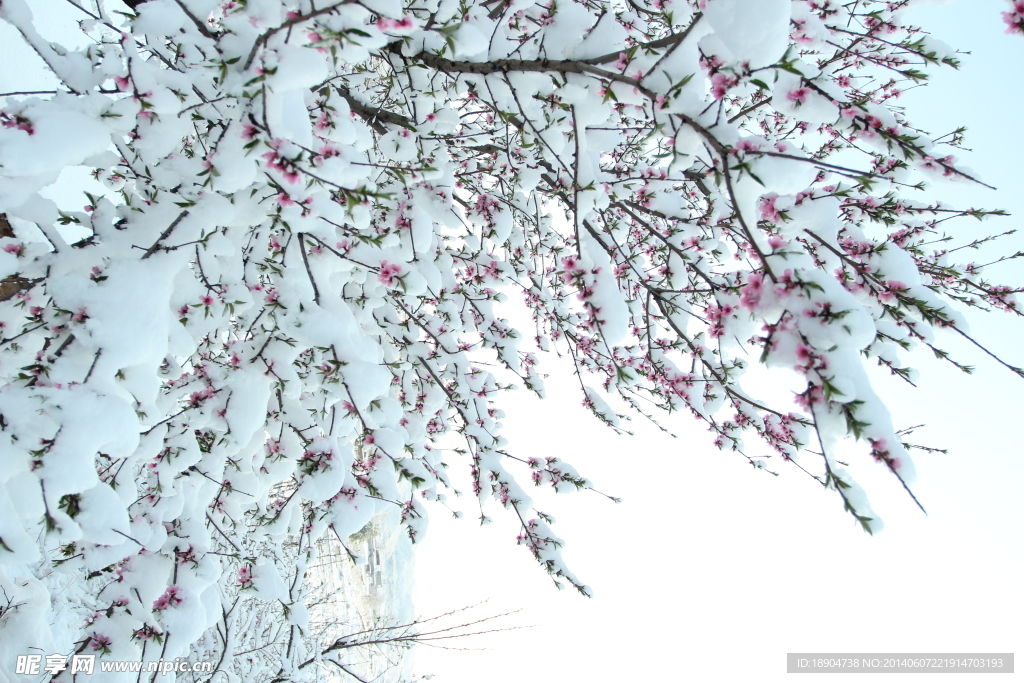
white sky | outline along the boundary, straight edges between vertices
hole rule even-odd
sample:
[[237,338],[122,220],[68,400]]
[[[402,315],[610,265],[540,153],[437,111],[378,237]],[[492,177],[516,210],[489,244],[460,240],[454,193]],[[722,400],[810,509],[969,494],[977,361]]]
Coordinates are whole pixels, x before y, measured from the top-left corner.
[[[778,464],[779,479],[752,469],[743,459],[710,449],[708,433],[682,417],[675,440],[635,421],[636,437],[617,437],[581,408],[578,389],[549,380],[549,401],[538,402],[521,392],[506,408],[505,433],[518,456],[558,456],[572,463],[601,490],[626,499],[621,506],[587,493],[559,497],[540,506],[559,520],[555,531],[568,542],[564,553],[578,577],[594,588],[594,599],[555,590],[524,548],[515,546],[516,525],[495,509],[492,526],[478,527],[471,501],[465,503],[466,518],[454,522],[437,510],[417,555],[417,612],[426,616],[489,598],[479,613],[524,609],[504,622],[508,625],[536,624],[533,628],[453,642],[453,646],[488,648],[472,652],[418,648],[416,671],[443,683],[678,681],[777,681],[786,678],[786,652],[1014,652],[1024,640],[1020,578],[1024,573],[1023,451],[1017,430],[1024,382],[957,339],[940,337],[945,347],[978,368],[971,378],[919,353],[920,388],[915,391],[878,374],[875,388],[890,399],[897,427],[928,423],[915,434],[917,443],[949,447],[949,454],[918,454],[916,494],[930,514],[922,515],[888,474],[873,464],[852,468],[888,528],[869,538],[844,511],[838,498],[795,469]],[[912,19],[955,48],[973,52],[959,72],[947,69],[904,98],[914,123],[939,135],[968,124],[969,166],[1001,192],[951,185],[932,189],[949,204],[1005,209],[1024,217],[1020,114],[1024,109],[1024,38],[1003,35],[1001,0],[962,0],[913,10]],[[1020,319],[972,316],[972,332],[1003,358],[1023,365]],[[1021,225],[1014,216],[989,223],[962,222],[959,235],[972,235]],[[844,683],[912,680],[892,674],[846,674]],[[1024,281],[1019,264],[990,272],[1017,286]],[[998,254],[1024,247],[1019,238],[998,250]],[[940,681],[955,674],[937,674],[926,679]]]

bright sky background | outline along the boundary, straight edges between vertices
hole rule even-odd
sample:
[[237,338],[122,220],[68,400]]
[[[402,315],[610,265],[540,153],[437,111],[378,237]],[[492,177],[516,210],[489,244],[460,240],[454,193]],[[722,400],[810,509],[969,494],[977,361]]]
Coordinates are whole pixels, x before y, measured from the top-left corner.
[[[978,370],[969,378],[921,353],[914,361],[922,373],[918,391],[877,373],[876,390],[889,399],[897,428],[928,423],[915,433],[917,443],[950,448],[948,455],[916,453],[919,482],[912,488],[929,513],[923,516],[889,474],[872,461],[850,466],[888,528],[869,538],[844,511],[839,498],[793,468],[772,460],[781,478],[752,469],[742,458],[715,451],[704,429],[682,417],[674,440],[635,420],[636,437],[617,437],[580,407],[578,388],[549,379],[549,400],[540,403],[521,392],[506,407],[505,434],[518,456],[557,456],[574,464],[598,489],[625,499],[621,506],[584,492],[538,504],[557,518],[556,532],[568,542],[564,554],[579,578],[594,588],[594,599],[555,589],[524,548],[515,546],[516,525],[495,509],[492,526],[478,527],[472,501],[464,502],[465,519],[454,521],[437,511],[417,556],[417,613],[431,615],[488,598],[480,614],[523,609],[503,623],[536,627],[450,643],[479,651],[418,649],[416,670],[442,683],[678,681],[780,681],[786,678],[786,652],[1014,652],[1023,642],[1021,577],[1024,573],[1024,467],[1019,429],[1024,382],[951,335],[939,341]],[[910,16],[937,37],[969,55],[959,73],[947,68],[903,99],[917,125],[939,135],[966,124],[973,154],[957,155],[1000,192],[950,184],[932,190],[952,205],[1008,209],[1015,217],[958,226],[960,236],[1021,227],[1024,205],[1020,116],[1024,108],[1024,38],[1003,35],[1001,0],[961,0],[915,9]],[[1006,316],[970,317],[973,334],[1009,362],[1024,365],[1020,339],[1024,323]],[[909,681],[895,674],[846,674],[843,683]],[[990,273],[1020,286],[1024,271],[1018,263]],[[1024,247],[1018,238],[997,250],[998,255]],[[953,680],[954,674],[937,674],[927,681]]]

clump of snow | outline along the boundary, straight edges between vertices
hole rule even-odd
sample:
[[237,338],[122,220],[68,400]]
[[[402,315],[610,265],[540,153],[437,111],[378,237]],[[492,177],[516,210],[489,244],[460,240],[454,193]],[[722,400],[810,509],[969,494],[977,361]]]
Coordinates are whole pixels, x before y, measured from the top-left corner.
[[775,63],[783,56],[789,44],[789,26],[792,2],[788,0],[709,0],[703,11],[707,21],[711,24],[717,37],[726,45],[733,60],[738,63],[746,62],[753,68],[764,67]]

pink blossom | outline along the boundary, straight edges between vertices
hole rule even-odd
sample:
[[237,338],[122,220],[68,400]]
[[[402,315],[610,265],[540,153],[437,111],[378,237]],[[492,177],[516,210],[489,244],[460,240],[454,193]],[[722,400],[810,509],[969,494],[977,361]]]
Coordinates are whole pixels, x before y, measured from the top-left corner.
[[395,283],[400,277],[402,269],[399,265],[390,263],[386,261],[382,261],[378,273],[378,281],[388,287],[393,287]]
[[764,274],[757,272],[753,272],[748,275],[746,284],[741,290],[740,305],[748,310],[753,310],[759,302],[763,292],[763,286]]
[[813,354],[810,348],[801,342],[796,348],[796,355],[798,360],[802,363],[806,363],[813,358]]
[[384,17],[378,18],[377,26],[382,31],[403,32],[407,32],[414,28],[412,16],[406,15],[399,20],[395,20]]
[[805,410],[810,411],[813,405],[823,403],[824,401],[824,392],[822,386],[818,385],[810,385],[804,392],[796,394],[795,401],[799,406]]
[[249,565],[245,565],[238,570],[237,575],[237,581],[242,588],[249,588],[252,584],[252,569]]
[[807,98],[810,93],[809,89],[805,87],[801,87],[787,93],[787,98],[798,106],[806,103]]
[[112,641],[108,636],[94,632],[91,635],[91,646],[94,651],[102,651],[105,653],[109,652],[109,647]]
[[0,113],[3,118],[3,126],[6,128],[12,128],[26,132],[29,136],[34,135],[35,131],[32,123],[27,118],[20,116],[8,117],[7,115]]
[[735,144],[734,148],[737,152],[752,151],[758,151],[761,147],[761,140],[754,138],[745,138],[740,140]]
[[735,76],[728,75],[722,72],[718,72],[711,76],[712,87],[711,92],[714,98],[718,100],[723,99],[727,91],[738,83],[739,79]]
[[145,641],[150,639],[160,634],[151,626],[147,624],[135,631],[133,635],[134,638]]
[[1007,26],[1005,33],[1010,34],[1018,33],[1024,36],[1024,1],[1020,0],[1016,0],[1013,4],[1013,9],[1009,12],[1003,12],[1002,17]]
[[814,43],[814,39],[806,32],[805,23],[807,22],[800,20],[794,20],[795,27],[792,33],[792,39],[797,43],[806,45]]
[[780,211],[776,207],[776,203],[778,195],[773,194],[762,198],[760,208],[760,215],[762,219],[774,224],[779,223],[782,219]]
[[153,604],[154,611],[161,611],[182,603],[183,599],[179,594],[181,589],[177,586],[173,585],[168,587],[165,591]]
[[216,394],[216,390],[211,387],[207,387],[204,389],[190,394],[188,405],[191,407],[196,407]]
[[909,291],[907,285],[899,281],[894,280],[890,280],[885,283],[885,289],[878,294],[879,299],[884,302],[892,301],[897,296],[895,295]]

